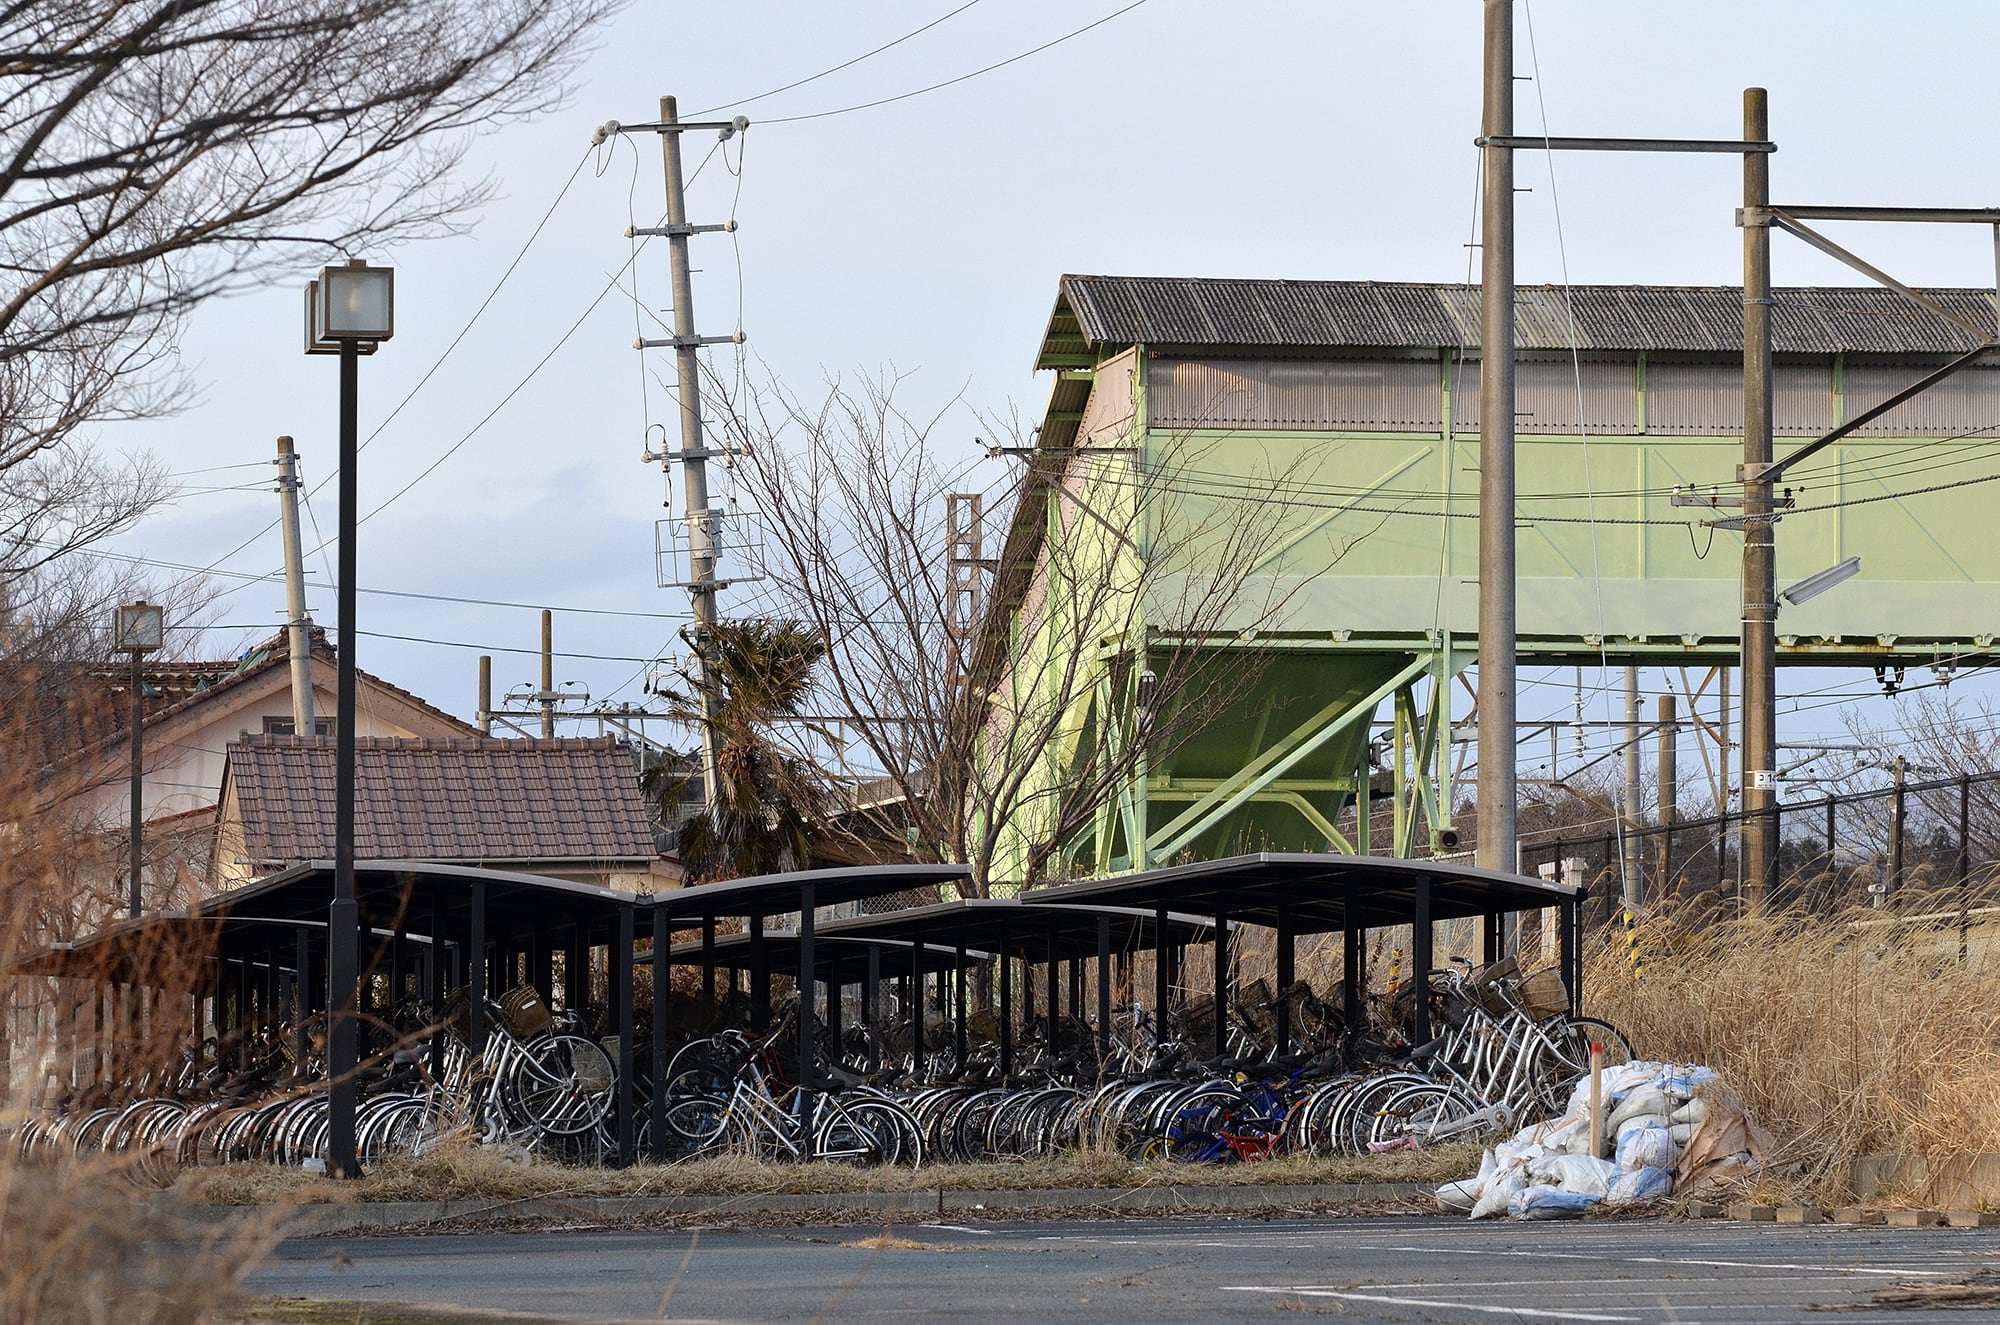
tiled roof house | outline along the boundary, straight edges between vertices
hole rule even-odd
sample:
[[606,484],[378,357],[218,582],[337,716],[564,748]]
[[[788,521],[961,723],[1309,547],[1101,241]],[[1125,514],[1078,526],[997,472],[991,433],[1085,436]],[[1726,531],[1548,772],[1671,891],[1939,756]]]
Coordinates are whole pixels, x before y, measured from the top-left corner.
[[[521,740],[474,737],[459,739],[357,739],[356,852],[357,860],[410,860],[503,868],[633,889],[650,887],[660,858],[652,826],[652,808],[641,793],[632,752],[613,738]],[[293,864],[333,858],[335,747],[330,738],[253,736],[228,745],[211,879],[216,890],[239,886]]]

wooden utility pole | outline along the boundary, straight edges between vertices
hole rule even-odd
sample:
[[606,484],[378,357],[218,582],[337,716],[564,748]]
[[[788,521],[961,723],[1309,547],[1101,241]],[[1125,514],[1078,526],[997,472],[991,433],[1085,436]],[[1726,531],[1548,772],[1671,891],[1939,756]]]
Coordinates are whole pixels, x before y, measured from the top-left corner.
[[[1775,652],[1776,602],[1772,483],[1766,472],[1772,461],[1772,315],[1769,161],[1764,151],[1744,152],[1743,227],[1744,277],[1743,304],[1743,535],[1741,649],[1743,715],[1739,876],[1744,910],[1761,912],[1775,863]],[[1766,89],[1750,88],[1744,91],[1744,140],[1750,144],[1769,140]]]

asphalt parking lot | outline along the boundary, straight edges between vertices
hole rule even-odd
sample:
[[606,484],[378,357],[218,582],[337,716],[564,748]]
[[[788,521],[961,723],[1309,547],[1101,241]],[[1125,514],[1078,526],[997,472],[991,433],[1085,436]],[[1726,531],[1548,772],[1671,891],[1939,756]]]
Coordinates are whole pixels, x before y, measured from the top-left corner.
[[[2000,1261],[2000,1230],[1803,1227],[1679,1221],[1472,1224],[1459,1218],[1222,1219],[1032,1222],[636,1232],[582,1228],[525,1233],[323,1239],[285,1243],[248,1287],[260,1295],[437,1303],[534,1314],[561,1321],[694,1320],[759,1322],[901,1318],[956,1321],[1268,1319],[1275,1309],[1385,1322],[1813,1322],[1870,1325],[1934,1313],[1876,1305],[1878,1290],[1967,1282]],[[1951,1311],[1952,1322],[2000,1322],[1996,1306]]]

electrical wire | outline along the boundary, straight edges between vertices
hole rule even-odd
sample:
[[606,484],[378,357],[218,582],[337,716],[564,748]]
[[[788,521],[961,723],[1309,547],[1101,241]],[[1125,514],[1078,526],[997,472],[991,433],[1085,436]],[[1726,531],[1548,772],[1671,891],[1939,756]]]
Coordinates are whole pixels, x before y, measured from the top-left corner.
[[[566,605],[547,602],[533,603],[362,586],[356,586],[357,594],[474,606],[641,620],[686,620],[691,616],[686,612],[645,612]],[[241,580],[247,584],[283,581],[283,572],[260,573],[211,569],[91,548],[74,549],[76,554],[130,565],[191,574],[203,574]],[[308,582],[308,587],[326,590],[336,586],[328,582]]]
[[765,125],[803,122],[837,116],[900,102],[956,85],[1019,62],[1076,38],[1146,4],[1149,0],[1132,0],[1128,4],[1090,23],[1019,54],[958,76],[904,93],[831,110],[784,117],[762,119],[758,122]]
[[[420,378],[358,446],[357,451],[364,449],[388,426],[432,379],[488,309],[544,230],[591,156],[587,149],[514,257],[463,326]],[[211,563],[206,569],[213,570],[251,546],[278,527],[281,521],[272,521],[249,538]],[[326,478],[308,492],[308,496],[336,479],[339,471],[336,466]]]
[[723,110],[747,105],[809,84],[852,67],[904,43],[976,6],[981,0],[967,0],[967,2],[916,29],[863,54],[815,74],[751,96],[717,104],[693,113],[691,118],[697,118]]

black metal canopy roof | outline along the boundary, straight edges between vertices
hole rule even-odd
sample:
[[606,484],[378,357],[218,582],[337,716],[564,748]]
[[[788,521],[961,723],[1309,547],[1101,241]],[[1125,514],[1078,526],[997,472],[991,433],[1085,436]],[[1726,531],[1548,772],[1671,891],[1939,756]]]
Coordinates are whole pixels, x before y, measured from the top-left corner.
[[[902,941],[821,934],[815,935],[814,966],[819,979],[851,983],[864,979],[871,949],[879,953],[878,968],[883,977],[907,975],[920,961],[923,973],[953,970],[958,964],[956,952],[950,947],[924,946]],[[789,973],[798,969],[799,935],[792,931],[776,931],[763,934],[764,961],[768,969]],[[716,936],[713,953],[715,965],[733,969],[755,969],[755,948],[747,932]],[[703,955],[700,941],[677,943],[669,952],[673,963],[681,965],[700,965]],[[991,952],[967,949],[966,965],[977,965],[993,960]]]
[[[487,934],[498,939],[520,932],[563,933],[578,925],[600,941],[614,932],[620,910],[638,900],[635,895],[590,884],[538,875],[458,865],[393,860],[356,862],[355,889],[361,923],[389,930],[397,927],[450,939],[464,937],[469,931],[473,886],[484,887]],[[212,920],[324,920],[334,892],[334,867],[329,861],[302,863],[241,888],[205,898],[194,914]]]
[[1225,912],[1231,921],[1277,927],[1282,907],[1284,923],[1292,933],[1315,933],[1343,929],[1351,922],[1362,928],[1411,923],[1418,883],[1427,882],[1432,920],[1489,915],[1564,905],[1582,896],[1582,888],[1443,861],[1332,854],[1263,853],[1162,868],[1112,879],[1082,882],[1035,890],[1030,896],[1040,902],[1114,904],[1151,909],[1160,906],[1209,914]]
[[814,909],[858,902],[927,887],[964,885],[971,877],[968,866],[953,864],[901,864],[856,866],[752,876],[656,894],[649,909],[664,909],[674,927],[684,927],[690,921],[786,914],[800,909],[804,887],[812,886]]
[[[325,920],[300,920],[253,917],[219,918],[176,911],[117,921],[81,939],[54,943],[9,966],[6,974],[84,979],[99,983],[163,986],[209,982],[218,961],[249,961],[253,966],[274,963],[280,972],[296,969],[295,938],[303,932],[319,943],[327,926]],[[411,942],[428,943],[428,937],[412,935]]]
[[[1111,951],[1153,950],[1157,917],[1152,912],[1119,906],[1051,905],[1038,899],[1025,901],[1010,899],[970,899],[830,922],[817,929],[825,937],[887,938],[942,947],[959,945],[1045,961],[1053,942],[1057,958],[1094,957],[1098,951],[1100,916],[1109,922]],[[1213,923],[1203,916],[1170,913],[1167,936],[1170,943],[1190,943],[1205,939]]]

